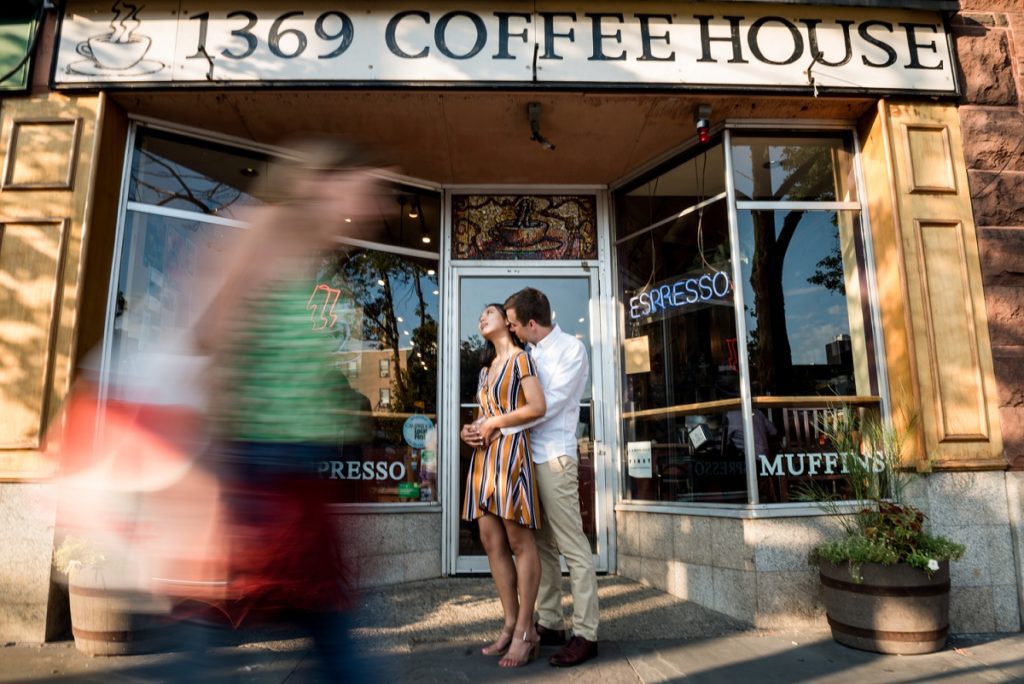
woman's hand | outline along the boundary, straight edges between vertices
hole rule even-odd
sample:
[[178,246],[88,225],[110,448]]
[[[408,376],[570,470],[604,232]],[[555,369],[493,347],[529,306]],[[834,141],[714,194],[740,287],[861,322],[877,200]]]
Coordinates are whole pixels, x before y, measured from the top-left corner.
[[497,417],[488,417],[477,426],[477,431],[480,438],[480,447],[490,443],[494,437],[498,434],[500,427],[497,423]]
[[483,445],[478,431],[476,422],[463,425],[460,434],[461,440],[470,447],[475,448]]

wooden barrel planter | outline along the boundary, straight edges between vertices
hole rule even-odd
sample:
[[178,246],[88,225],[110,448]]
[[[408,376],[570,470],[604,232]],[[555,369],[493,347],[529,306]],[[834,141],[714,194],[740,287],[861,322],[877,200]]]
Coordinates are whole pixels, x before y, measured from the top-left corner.
[[837,642],[858,649],[882,653],[907,655],[929,653],[942,649],[946,642],[949,626],[949,562],[940,562],[938,570],[931,575],[902,563],[890,566],[868,563],[861,567],[862,582],[854,583],[848,566],[819,561],[824,606],[833,637]]
[[68,584],[71,615],[72,631],[77,650],[91,656],[130,655],[154,652],[163,647],[167,622],[162,617],[147,610],[151,601],[146,597],[133,592],[120,591],[107,588],[101,570],[96,568],[81,568],[71,571]]

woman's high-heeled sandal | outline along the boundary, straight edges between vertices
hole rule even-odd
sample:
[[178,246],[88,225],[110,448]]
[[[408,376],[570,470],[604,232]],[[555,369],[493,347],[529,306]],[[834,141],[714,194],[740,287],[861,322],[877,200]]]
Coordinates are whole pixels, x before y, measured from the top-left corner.
[[488,646],[481,648],[481,653],[486,656],[502,656],[506,654],[513,639],[514,627],[510,629],[503,627],[498,639]]
[[529,644],[526,652],[522,658],[518,659],[513,659],[508,653],[499,662],[499,666],[507,668],[521,667],[536,659],[539,655],[540,641],[539,636],[535,635],[534,639],[528,639],[528,632],[524,631],[521,639],[516,639],[509,645],[509,652],[511,652],[511,645],[522,643]]

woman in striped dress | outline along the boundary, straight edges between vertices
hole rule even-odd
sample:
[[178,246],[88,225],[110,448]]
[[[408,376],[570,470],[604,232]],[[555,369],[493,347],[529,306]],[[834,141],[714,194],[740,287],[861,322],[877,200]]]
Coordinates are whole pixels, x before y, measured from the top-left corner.
[[540,579],[540,565],[532,531],[539,526],[539,505],[527,429],[504,435],[500,428],[520,426],[544,415],[546,408],[543,392],[532,360],[516,343],[510,332],[502,305],[490,303],[481,314],[478,327],[487,344],[481,359],[478,393],[480,406],[475,423],[463,427],[462,439],[475,448],[470,464],[462,516],[467,521],[477,520],[482,540],[504,613],[504,626],[498,640],[481,650],[486,655],[502,655],[501,667],[518,667],[536,658],[539,643],[534,624],[534,610]]

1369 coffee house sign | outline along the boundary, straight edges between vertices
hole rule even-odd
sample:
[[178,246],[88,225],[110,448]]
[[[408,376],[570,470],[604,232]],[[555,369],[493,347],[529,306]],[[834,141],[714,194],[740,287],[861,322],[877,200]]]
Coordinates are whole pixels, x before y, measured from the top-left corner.
[[768,88],[825,91],[879,91],[951,94],[956,92],[949,40],[940,14],[926,11],[758,3],[553,1],[523,2],[406,3],[312,0],[291,3],[159,1],[70,2],[63,12],[53,79],[56,87],[76,88],[172,84],[209,85],[232,83],[409,85],[498,83],[524,87],[551,85]]

